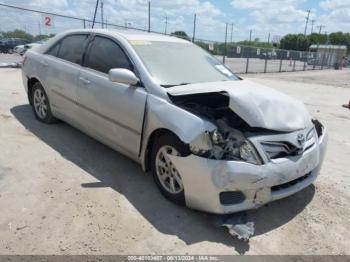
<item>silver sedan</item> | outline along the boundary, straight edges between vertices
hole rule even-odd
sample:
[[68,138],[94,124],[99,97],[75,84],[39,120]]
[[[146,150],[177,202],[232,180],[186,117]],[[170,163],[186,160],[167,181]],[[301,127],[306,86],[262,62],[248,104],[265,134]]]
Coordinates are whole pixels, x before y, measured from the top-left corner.
[[59,34],[45,44],[26,53],[23,65],[23,82],[35,116],[40,121],[49,124],[61,119],[141,164],[144,171],[150,170],[161,193],[171,201],[199,210],[221,214],[256,208],[268,202],[294,194],[311,184],[316,179],[322,164],[327,142],[327,131],[319,121],[311,117],[302,103],[272,89],[240,78],[206,51],[187,41],[174,37],[129,31],[103,30],[75,30]]

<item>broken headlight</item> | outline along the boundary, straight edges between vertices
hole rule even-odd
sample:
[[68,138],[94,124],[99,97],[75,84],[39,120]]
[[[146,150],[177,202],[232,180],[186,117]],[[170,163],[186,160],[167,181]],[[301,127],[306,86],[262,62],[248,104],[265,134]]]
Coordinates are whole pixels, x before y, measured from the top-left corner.
[[[203,136],[190,144],[190,149],[193,154],[212,159],[223,160],[230,160],[243,161],[248,162],[254,164],[260,164],[261,162],[259,157],[254,147],[244,136],[241,132],[234,129],[231,129],[226,132],[221,132],[217,130],[203,134]],[[206,139],[205,148],[203,143]],[[202,143],[197,143],[200,141]]]
[[241,159],[245,160],[247,162],[254,164],[260,164],[260,161],[258,161],[258,158],[254,148],[251,144],[250,142],[246,141],[240,145],[240,155]]

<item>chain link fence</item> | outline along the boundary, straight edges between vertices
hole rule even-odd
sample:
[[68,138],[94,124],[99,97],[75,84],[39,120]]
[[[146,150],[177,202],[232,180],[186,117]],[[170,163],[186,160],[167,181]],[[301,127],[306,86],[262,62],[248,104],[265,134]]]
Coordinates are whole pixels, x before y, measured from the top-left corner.
[[[290,72],[312,70],[317,70],[333,68],[342,58],[338,53],[329,51],[330,52],[320,52],[284,50],[275,48],[264,48],[240,45],[238,44],[230,44],[226,46],[226,55],[224,58],[225,48],[222,43],[207,43],[208,47],[206,49],[213,54],[227,66],[237,73],[243,74],[244,73],[262,73],[285,72]],[[203,47],[203,43],[199,45]]]

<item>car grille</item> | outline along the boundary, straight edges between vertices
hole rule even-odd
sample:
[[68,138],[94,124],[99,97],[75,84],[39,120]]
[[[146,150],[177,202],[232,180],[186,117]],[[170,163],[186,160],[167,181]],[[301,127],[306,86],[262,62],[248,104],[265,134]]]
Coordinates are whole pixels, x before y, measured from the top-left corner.
[[281,184],[271,187],[271,191],[276,191],[288,188],[296,184],[301,182],[307,178],[311,175],[311,172],[310,172],[305,175],[296,179],[283,184]]
[[297,154],[298,148],[295,146],[287,142],[263,142],[261,143],[266,153],[270,159],[274,159],[288,156],[295,155]]
[[261,142],[261,144],[269,159],[274,159],[286,157],[291,156],[301,155],[304,152],[311,148],[315,143],[314,129],[311,129],[306,136],[306,140],[303,146],[302,147],[298,147],[289,142],[285,141],[267,141]]

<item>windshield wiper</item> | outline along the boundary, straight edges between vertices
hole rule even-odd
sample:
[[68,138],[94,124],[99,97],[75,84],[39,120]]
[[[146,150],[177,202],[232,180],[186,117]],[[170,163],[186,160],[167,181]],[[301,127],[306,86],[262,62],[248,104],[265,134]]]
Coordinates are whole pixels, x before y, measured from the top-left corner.
[[167,88],[176,86],[187,85],[191,83],[187,83],[185,82],[183,83],[171,85],[160,85],[163,87]]

